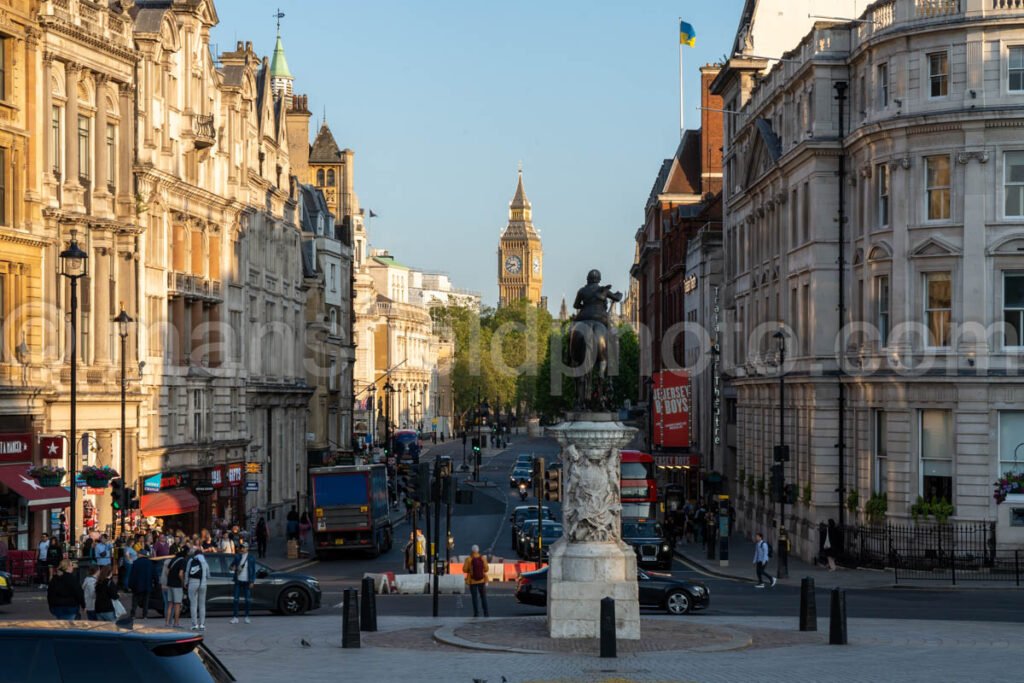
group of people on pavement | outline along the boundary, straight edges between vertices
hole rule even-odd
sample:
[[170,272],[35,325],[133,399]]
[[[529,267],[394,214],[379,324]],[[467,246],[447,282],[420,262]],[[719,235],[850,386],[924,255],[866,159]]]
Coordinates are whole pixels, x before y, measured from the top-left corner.
[[[88,621],[115,621],[123,616],[147,618],[153,592],[159,591],[162,599],[165,626],[179,628],[184,595],[188,596],[192,630],[204,631],[206,627],[206,597],[210,574],[206,553],[222,553],[232,555],[231,567],[234,584],[234,610],[231,624],[238,624],[239,606],[244,606],[244,623],[251,623],[250,615],[252,588],[257,576],[256,560],[249,555],[249,547],[236,526],[231,532],[222,534],[216,539],[206,530],[188,539],[182,532],[169,538],[165,534],[140,536],[123,544],[121,555],[121,588],[131,594],[130,611],[121,603],[118,583],[114,574],[113,548],[105,534],[82,547],[82,559],[89,563],[87,575],[80,583],[75,563],[70,559],[59,559],[51,572],[48,565],[39,575],[44,578],[49,610],[56,619],[73,621],[82,618],[83,610]],[[40,556],[52,556],[50,540],[44,538],[47,547],[40,547]],[[60,552],[55,539],[51,547]]]

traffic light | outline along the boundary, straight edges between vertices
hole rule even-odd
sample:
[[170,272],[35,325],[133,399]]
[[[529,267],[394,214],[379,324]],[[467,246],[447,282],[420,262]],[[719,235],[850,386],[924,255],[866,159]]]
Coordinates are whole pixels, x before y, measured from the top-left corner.
[[773,447],[773,459],[775,463],[787,462],[790,460],[789,447],[788,445],[777,445]]
[[127,509],[126,504],[125,491],[126,493],[124,482],[121,478],[116,478],[111,480],[110,484],[111,488],[112,508],[116,511]]
[[422,502],[426,500],[430,495],[431,490],[430,471],[430,465],[426,462],[421,462],[416,465],[410,478],[410,488],[407,494],[415,500]]
[[481,451],[481,441],[479,437],[472,437],[472,448],[474,455],[479,455]]
[[772,499],[776,501],[782,501],[785,494],[784,487],[784,477],[783,466],[780,462],[771,466],[771,489]]
[[131,510],[139,509],[140,505],[140,501],[137,495],[136,489],[132,488],[125,488],[126,509]]
[[561,468],[553,468],[546,471],[544,477],[544,499],[548,501],[555,502],[560,501],[561,487]]

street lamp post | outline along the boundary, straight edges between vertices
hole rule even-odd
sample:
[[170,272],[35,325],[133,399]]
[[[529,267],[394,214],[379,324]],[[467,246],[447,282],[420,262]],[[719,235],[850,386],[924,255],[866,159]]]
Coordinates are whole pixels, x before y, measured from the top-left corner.
[[70,373],[70,427],[69,444],[70,506],[68,547],[70,556],[75,556],[77,552],[76,513],[77,440],[76,423],[77,379],[77,310],[78,306],[77,291],[78,280],[86,276],[88,271],[88,254],[79,247],[76,236],[76,230],[70,232],[70,242],[67,249],[60,252],[59,256],[61,265],[60,274],[69,279],[70,289]]
[[[127,482],[126,451],[126,354],[129,325],[135,321],[126,313],[122,304],[119,314],[112,321],[117,324],[121,343],[121,379],[120,383],[121,397],[120,466],[121,480],[123,484]],[[125,533],[125,506],[122,501],[120,508],[120,531],[122,537]]]
[[368,418],[370,437],[368,447],[372,458],[376,437],[376,428],[375,419],[377,407],[376,402],[376,383],[370,385],[368,390],[369,404],[370,409]]
[[780,513],[778,547],[778,562],[777,573],[779,577],[784,578],[788,577],[788,535],[785,525],[785,507],[786,503],[785,482],[785,462],[789,460],[789,454],[785,439],[785,334],[780,329],[772,335],[779,342],[779,445],[774,456],[775,466],[779,468],[779,475],[780,484],[777,488],[776,492],[779,496]]
[[383,389],[384,393],[385,411],[384,417],[385,423],[385,441],[384,445],[385,453],[385,463],[389,470],[394,471],[394,500],[398,503],[398,463],[396,458],[393,467],[390,462],[393,455],[391,448],[390,428],[391,416],[391,400],[394,389],[387,377]]

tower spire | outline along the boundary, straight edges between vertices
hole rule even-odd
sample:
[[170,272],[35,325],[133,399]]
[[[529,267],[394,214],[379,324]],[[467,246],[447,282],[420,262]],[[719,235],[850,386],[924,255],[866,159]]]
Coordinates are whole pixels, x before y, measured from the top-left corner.
[[294,78],[289,69],[286,58],[280,31],[281,20],[286,14],[278,10],[274,16],[277,23],[277,34],[275,47],[270,65],[271,87],[275,97],[281,97],[285,99],[287,106],[291,104]]

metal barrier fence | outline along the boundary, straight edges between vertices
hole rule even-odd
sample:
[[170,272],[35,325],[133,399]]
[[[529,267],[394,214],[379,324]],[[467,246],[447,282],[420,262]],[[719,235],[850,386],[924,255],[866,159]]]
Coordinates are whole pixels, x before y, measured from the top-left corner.
[[917,580],[960,582],[975,581],[1007,581],[1020,585],[1023,559],[1019,550],[996,550],[995,522],[914,525],[910,526],[893,524],[849,527],[842,529],[841,547],[844,560],[857,566],[892,568],[897,582]]

